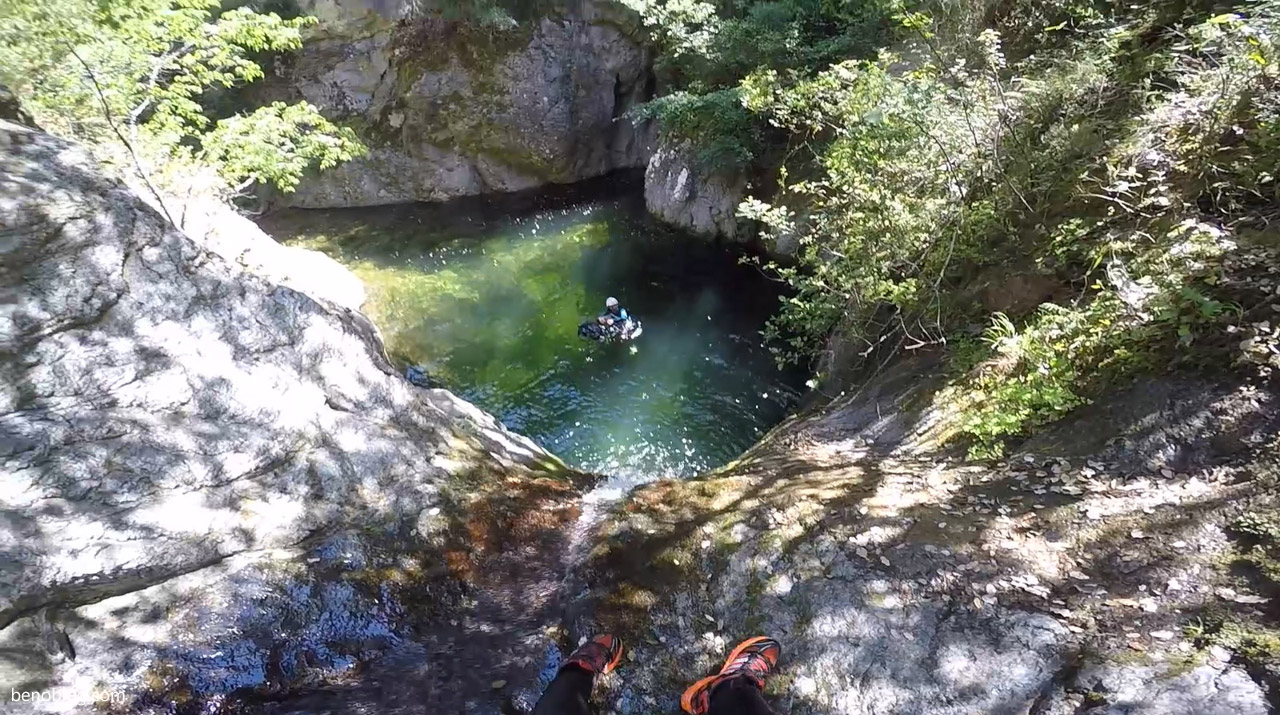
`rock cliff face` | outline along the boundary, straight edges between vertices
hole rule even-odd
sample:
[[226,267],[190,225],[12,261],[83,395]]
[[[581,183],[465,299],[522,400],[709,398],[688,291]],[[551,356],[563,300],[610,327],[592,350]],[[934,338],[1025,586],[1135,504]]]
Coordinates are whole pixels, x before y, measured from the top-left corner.
[[[659,138],[647,165],[644,178],[644,196],[647,210],[655,217],[667,224],[709,239],[754,245],[775,258],[785,259],[795,256],[800,248],[795,234],[773,236],[759,230],[757,223],[738,216],[738,207],[751,189],[747,171],[741,170],[713,171],[702,167],[696,159],[696,150],[689,143],[669,138]],[[751,173],[757,176],[771,172],[757,169]]]
[[648,134],[623,116],[628,109],[647,99],[651,91],[650,52],[634,38],[639,21],[625,9],[606,0],[591,0],[525,16],[512,28],[485,27],[442,19],[420,3],[359,0],[305,0],[300,9],[321,19],[317,34],[283,72],[283,84],[332,115],[356,125],[371,149],[368,156],[311,178],[284,201],[300,207],[338,207],[442,199],[585,180],[616,169],[642,167],[648,156]]
[[706,237],[727,239],[733,241],[746,241],[753,237],[741,223],[736,214],[738,206],[744,197],[747,180],[742,174],[716,174],[700,169],[693,159],[693,152],[687,144],[663,139],[648,162],[645,174],[645,201],[649,212],[664,222]]
[[491,686],[494,679],[530,680],[541,662],[563,572],[562,556],[582,481],[545,452],[447,391],[414,389],[391,371],[372,326],[362,315],[263,279],[193,242],[121,185],[102,176],[80,150],[34,130],[0,120],[0,474],[0,672],[15,691],[39,691],[44,699],[18,708],[83,713],[103,698],[117,712],[203,711],[235,701],[272,700],[302,684],[317,686],[347,677],[364,661],[399,657],[417,667],[418,706],[437,712],[494,711],[505,694]]

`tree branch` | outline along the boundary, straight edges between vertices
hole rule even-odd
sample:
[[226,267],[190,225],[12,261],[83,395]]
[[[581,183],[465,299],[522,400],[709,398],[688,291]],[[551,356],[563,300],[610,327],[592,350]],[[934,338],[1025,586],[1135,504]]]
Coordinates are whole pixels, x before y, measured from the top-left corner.
[[155,199],[165,216],[174,227],[178,226],[171,215],[160,194],[151,182],[136,153],[133,146],[120,129],[114,118],[104,93],[90,65],[84,60],[70,43],[63,41],[72,56],[81,64],[92,84],[103,111],[106,122],[126,149],[131,157],[135,170]]
[[144,87],[144,98],[129,114],[128,122],[131,127],[135,126],[142,113],[153,104],[154,99],[149,92],[154,89],[158,83],[160,75],[175,60],[194,49],[194,45],[189,42],[169,52],[158,57]]

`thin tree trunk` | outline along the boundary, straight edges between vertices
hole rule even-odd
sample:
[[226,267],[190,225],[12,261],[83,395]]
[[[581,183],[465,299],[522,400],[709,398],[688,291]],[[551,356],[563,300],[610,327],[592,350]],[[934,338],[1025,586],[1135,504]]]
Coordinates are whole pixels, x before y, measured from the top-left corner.
[[161,195],[151,182],[138,157],[131,142],[127,139],[115,121],[104,93],[91,67],[79,54],[71,44],[64,41],[69,51],[83,67],[93,86],[103,111],[106,122],[129,153],[136,172],[156,200],[161,210],[165,216],[175,228],[178,224],[171,215]]

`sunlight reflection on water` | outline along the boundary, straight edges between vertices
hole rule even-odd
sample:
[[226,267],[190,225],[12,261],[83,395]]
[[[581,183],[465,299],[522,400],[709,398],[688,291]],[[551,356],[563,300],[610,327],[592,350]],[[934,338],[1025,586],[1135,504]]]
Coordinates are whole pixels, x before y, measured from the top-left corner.
[[[509,427],[534,439],[575,467],[611,475],[597,498],[616,497],[636,484],[656,478],[689,476],[731,461],[787,413],[804,381],[798,371],[779,372],[757,334],[777,302],[777,285],[727,253],[651,224],[634,199],[608,199],[505,211],[492,205],[421,205],[326,211],[285,211],[266,220],[268,230],[295,243],[323,250],[352,268],[365,282],[370,301],[364,307],[381,329],[392,357],[402,364],[423,364],[451,389],[498,416]],[[630,346],[600,346],[577,338],[577,323],[598,313],[610,294],[644,321],[644,335]]]

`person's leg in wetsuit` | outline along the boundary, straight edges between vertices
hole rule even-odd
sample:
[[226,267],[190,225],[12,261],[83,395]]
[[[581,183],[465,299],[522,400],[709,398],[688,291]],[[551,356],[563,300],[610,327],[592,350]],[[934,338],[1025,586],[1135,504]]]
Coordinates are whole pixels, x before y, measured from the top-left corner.
[[709,694],[709,707],[706,715],[776,715],[764,699],[761,688],[744,675],[728,679],[714,687]]
[[765,679],[775,668],[781,653],[779,642],[767,637],[755,637],[742,642],[731,652],[719,674],[699,680],[686,690],[681,699],[682,709],[690,715],[775,715],[765,700],[762,691]]
[[620,661],[623,651],[621,640],[611,635],[599,635],[578,647],[560,668],[555,678],[544,691],[531,715],[591,715],[588,703],[596,675],[610,672]]

